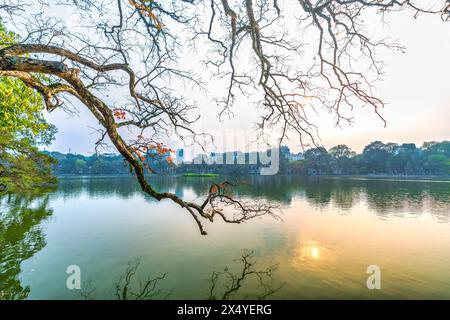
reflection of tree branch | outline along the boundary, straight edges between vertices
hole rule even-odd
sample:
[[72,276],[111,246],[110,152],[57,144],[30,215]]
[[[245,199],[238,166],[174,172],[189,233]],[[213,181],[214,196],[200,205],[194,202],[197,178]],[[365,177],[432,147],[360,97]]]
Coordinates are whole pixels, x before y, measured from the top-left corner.
[[[166,278],[167,272],[155,278],[149,278],[143,282],[139,283],[139,291],[133,291],[132,287],[132,281],[140,264],[140,260],[136,258],[134,262],[129,264],[126,270],[124,275],[121,276],[115,286],[115,296],[117,300],[149,300],[157,298],[161,295],[161,291],[158,287],[158,282]],[[164,297],[167,298],[169,294]]]
[[[242,268],[239,272],[235,274],[229,271],[228,266],[222,271],[214,271],[211,276],[211,285],[207,299],[210,300],[228,300],[238,293],[245,283],[254,279],[258,282],[258,286],[261,290],[261,292],[251,295],[245,295],[244,299],[252,299],[261,300],[266,298],[279,290],[283,287],[283,283],[275,287],[271,285],[274,273],[277,269],[279,265],[273,265],[261,270],[255,270],[254,253],[255,252],[245,250],[240,258],[235,261],[241,262]],[[222,286],[225,288],[223,292],[219,293],[218,287],[221,279],[226,283]]]
[[[273,276],[279,266],[276,264],[261,270],[255,270],[254,251],[243,250],[241,258],[234,260],[242,265],[242,269],[236,274],[230,272],[228,266],[222,271],[213,271],[210,281],[211,283],[207,298],[209,300],[229,300],[243,289],[251,281],[257,281],[258,293],[244,295],[244,299],[253,299],[260,300],[264,299],[278,291],[283,287],[283,283],[276,286],[272,285]],[[140,265],[140,260],[136,259],[129,263],[125,271],[120,277],[115,285],[114,296],[116,300],[139,300],[168,299],[172,291],[162,296],[162,290],[158,288],[158,284],[163,280],[167,278],[167,272],[155,278],[149,277],[137,286],[134,280],[138,269]],[[90,300],[95,299],[95,288],[92,281],[87,281],[82,287],[80,295],[83,299]],[[225,290],[219,294],[220,285]]]
[[[143,300],[166,299],[170,296],[171,292],[163,296],[161,296],[162,291],[158,287],[159,282],[167,277],[167,272],[154,278],[149,277],[144,281],[139,282],[137,286],[134,280],[136,273],[140,265],[140,259],[137,258],[129,263],[124,273],[120,276],[118,281],[115,283],[114,296],[116,300]],[[96,288],[93,285],[92,279],[84,283],[83,283],[80,294],[81,298],[88,300],[94,300]]]
[[80,296],[85,300],[94,300],[95,298],[95,290],[96,290],[91,279],[88,281],[83,283],[81,287]]

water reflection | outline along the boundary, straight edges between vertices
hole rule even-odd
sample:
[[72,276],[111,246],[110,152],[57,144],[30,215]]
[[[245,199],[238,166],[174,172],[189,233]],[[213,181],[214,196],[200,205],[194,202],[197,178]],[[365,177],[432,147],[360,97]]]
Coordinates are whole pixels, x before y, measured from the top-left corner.
[[[213,271],[208,281],[209,286],[204,295],[204,300],[223,300],[238,299],[249,300],[263,300],[280,291],[284,285],[273,280],[278,268],[278,264],[274,264],[266,267],[259,268],[254,251],[245,249],[238,259],[234,259],[234,263],[229,265],[218,271]],[[147,275],[145,279],[140,281],[137,273],[141,263],[139,256],[129,263],[125,271],[120,275],[119,279],[114,285],[114,299],[119,300],[164,300],[169,298],[175,289],[165,293],[160,287],[161,282],[167,279],[168,273],[163,273],[157,276]],[[84,300],[96,300],[96,290],[94,281],[90,280],[82,285],[80,295]]]
[[26,298],[30,291],[30,287],[23,287],[20,281],[19,277],[22,261],[28,259],[44,247],[46,243],[44,236],[40,227],[40,223],[49,217],[53,213],[48,207],[49,196],[38,197],[34,196],[19,196],[7,195],[0,198],[0,299],[5,299],[9,300]]
[[322,258],[326,253],[326,248],[316,241],[310,240],[303,244],[304,245],[299,246],[299,250],[295,256],[296,260],[302,262],[306,260],[312,260],[316,261]]
[[295,269],[301,272],[308,270],[319,270],[323,268],[326,264],[333,262],[335,258],[337,253],[334,248],[331,248],[329,244],[325,243],[324,241],[308,238],[304,239],[300,237],[297,241],[297,244],[294,244],[291,256],[290,263]]
[[[450,250],[449,222],[450,210],[450,183],[435,181],[391,181],[360,179],[282,177],[256,177],[226,178],[241,185],[235,192],[237,196],[257,199],[264,198],[285,207],[284,222],[263,218],[239,226],[220,223],[211,224],[209,237],[201,237],[194,231],[191,218],[180,208],[169,201],[158,203],[143,194],[132,177],[61,178],[58,190],[39,197],[1,197],[0,234],[0,289],[5,299],[29,299],[79,298],[78,294],[65,288],[67,265],[80,265],[86,278],[95,280],[97,298],[112,298],[111,285],[133,257],[142,256],[142,277],[148,275],[148,270],[167,271],[169,276],[157,282],[163,297],[174,289],[172,299],[203,298],[210,288],[207,281],[218,277],[216,289],[208,298],[222,299],[234,277],[240,273],[239,265],[221,270],[246,247],[254,248],[258,259],[265,267],[279,261],[277,272],[273,274],[275,283],[286,283],[282,290],[273,293],[273,298],[282,299],[317,298],[449,298]],[[217,182],[225,178],[149,177],[157,189],[170,191],[189,200],[201,199],[213,181]],[[365,287],[367,265],[381,264],[383,272],[383,291],[373,293]],[[265,295],[265,291],[255,291],[259,286],[257,279],[248,281],[248,291],[238,297]],[[220,270],[210,278],[211,270]],[[153,298],[153,292],[141,296]]]
[[[381,218],[408,216],[418,216],[425,212],[429,213],[440,222],[448,222],[450,213],[450,181],[411,181],[391,180],[312,177],[308,178],[300,177],[277,176],[273,177],[250,176],[241,178],[230,177],[226,179],[240,185],[236,191],[236,196],[255,198],[262,198],[288,206],[297,198],[306,199],[311,206],[322,209],[332,206],[341,210],[344,214],[353,207],[359,205],[362,201]],[[124,177],[98,178],[65,178],[61,179],[60,188],[52,197],[61,197],[65,199],[76,198],[84,194],[89,197],[96,198],[111,196],[129,199],[138,194],[142,194],[139,186],[132,177]],[[207,191],[212,182],[221,182],[224,177],[208,178],[166,177],[156,176],[149,178],[157,190],[173,192],[179,196],[194,199],[201,198]],[[154,201],[151,197],[145,197],[150,201]]]

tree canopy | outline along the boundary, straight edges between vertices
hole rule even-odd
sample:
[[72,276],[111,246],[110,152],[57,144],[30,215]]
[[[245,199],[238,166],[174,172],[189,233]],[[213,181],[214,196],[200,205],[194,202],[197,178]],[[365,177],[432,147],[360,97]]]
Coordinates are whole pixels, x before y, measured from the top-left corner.
[[[18,79],[6,77],[0,77],[0,189],[9,191],[28,190],[41,186],[42,184],[56,182],[50,171],[50,165],[54,163],[54,159],[40,152],[36,147],[41,144],[48,144],[54,136],[55,128],[46,122],[43,115],[45,106],[40,95],[33,89]],[[4,47],[1,43],[15,42],[19,39],[14,33],[7,31],[0,21],[0,48]]]

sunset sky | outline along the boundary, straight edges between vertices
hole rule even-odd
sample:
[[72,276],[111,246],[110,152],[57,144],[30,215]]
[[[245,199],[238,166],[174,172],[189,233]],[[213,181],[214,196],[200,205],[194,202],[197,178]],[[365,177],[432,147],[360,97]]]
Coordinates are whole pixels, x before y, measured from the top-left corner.
[[[345,125],[341,128],[336,128],[330,116],[326,112],[320,113],[319,129],[320,143],[328,148],[338,144],[346,144],[358,152],[371,141],[378,140],[386,142],[412,142],[420,145],[425,141],[450,140],[450,24],[442,22],[437,16],[421,16],[417,19],[412,18],[411,13],[399,12],[390,22],[388,33],[406,47],[406,53],[385,53],[382,58],[386,64],[383,81],[377,83],[377,93],[387,104],[381,112],[387,123],[387,128],[369,107],[354,110],[354,122],[352,126]],[[64,152],[72,152],[90,155],[94,150],[94,145],[97,135],[91,127],[97,127],[96,122],[88,112],[81,108],[77,118],[57,110],[47,118],[58,127],[58,133],[55,140],[48,150]],[[203,131],[213,130],[218,133],[216,139],[221,140],[223,136],[230,136],[237,132],[249,132],[252,128],[257,114],[253,105],[234,105],[235,117],[220,124],[216,117],[219,110],[209,99],[202,99],[198,107],[206,114],[198,124]],[[294,137],[286,143],[293,151],[301,151],[298,141]],[[230,150],[235,148],[229,143],[226,147]]]

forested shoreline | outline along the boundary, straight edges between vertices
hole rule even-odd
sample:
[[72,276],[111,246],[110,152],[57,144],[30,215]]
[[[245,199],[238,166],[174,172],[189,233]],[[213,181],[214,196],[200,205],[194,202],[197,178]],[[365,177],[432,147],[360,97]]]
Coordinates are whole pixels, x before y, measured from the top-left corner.
[[[420,148],[411,143],[398,144],[375,141],[366,146],[359,155],[345,145],[338,145],[328,150],[322,147],[310,148],[303,153],[292,154],[288,147],[284,146],[280,148],[279,167],[278,174],[299,175],[355,175],[380,176],[450,176],[450,141],[434,142],[425,142]],[[160,155],[148,154],[145,160],[155,173],[173,175],[191,173],[214,173],[226,175],[259,174],[260,168],[265,166],[258,160],[256,164],[249,164],[249,153],[238,152],[232,152],[241,156],[245,159],[245,164],[211,164],[206,163],[212,155],[197,155],[204,160],[200,165],[199,161],[179,163],[172,161],[170,153]],[[57,152],[45,152],[57,161],[52,168],[54,175],[111,175],[130,174],[130,168],[119,154],[101,154],[88,156],[76,154],[64,154]],[[226,154],[214,154],[214,158],[221,157],[226,157]]]

